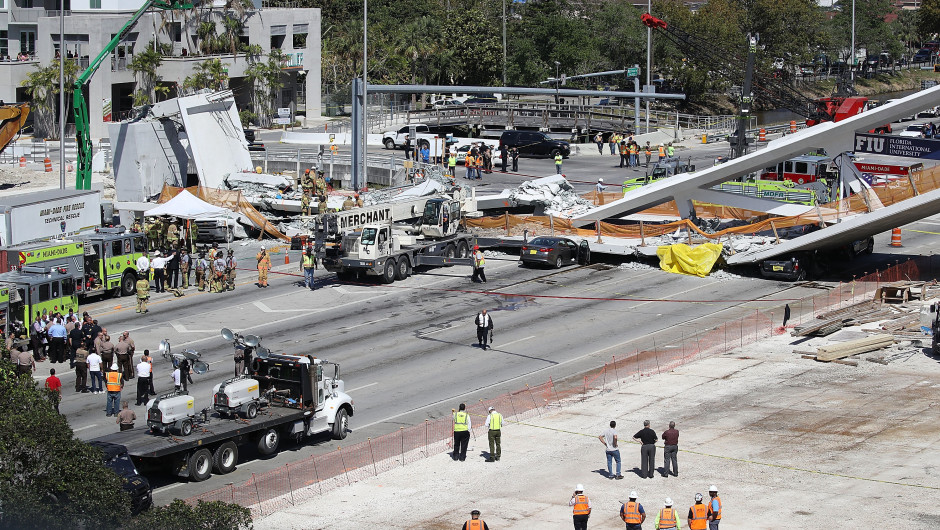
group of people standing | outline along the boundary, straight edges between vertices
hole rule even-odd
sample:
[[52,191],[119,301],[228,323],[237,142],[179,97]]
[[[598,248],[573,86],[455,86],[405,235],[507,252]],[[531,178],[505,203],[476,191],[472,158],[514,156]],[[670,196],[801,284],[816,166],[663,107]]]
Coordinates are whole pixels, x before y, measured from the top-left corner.
[[[694,497],[694,504],[690,506],[686,519],[689,530],[719,530],[721,518],[722,504],[718,492],[717,486],[713,485],[709,489],[710,498],[708,504],[704,504],[704,496],[700,493],[696,493]],[[637,491],[631,491],[627,502],[622,502],[619,512],[619,516],[624,523],[626,530],[642,530],[642,525],[647,519],[647,511],[639,501]],[[592,509],[589,497],[584,493],[584,485],[578,484],[568,503],[573,511],[574,530],[587,530],[587,525]],[[654,523],[654,530],[679,530],[681,526],[681,516],[679,511],[675,509],[673,500],[668,497],[664,499],[663,507],[656,512]]]
[[[481,179],[483,173],[489,174],[493,172],[493,150],[491,146],[482,143],[478,146],[474,146],[465,154],[464,163],[467,172],[465,177],[470,180]],[[509,148],[502,144],[499,148],[500,172],[507,172],[508,163],[512,161],[512,171],[517,173],[519,153],[517,147]],[[457,155],[452,146],[447,164],[451,175],[455,176]]]
[[[664,158],[674,156],[674,148],[671,142],[653,147],[648,140],[643,147],[635,140],[632,133],[618,133],[614,132],[608,137],[609,153],[613,156],[620,155],[620,167],[638,168],[642,160],[645,160],[644,167],[648,168],[653,156],[656,155],[656,161],[660,161]],[[599,132],[594,136],[594,141],[597,146],[599,154],[603,155],[605,142],[603,134]]]

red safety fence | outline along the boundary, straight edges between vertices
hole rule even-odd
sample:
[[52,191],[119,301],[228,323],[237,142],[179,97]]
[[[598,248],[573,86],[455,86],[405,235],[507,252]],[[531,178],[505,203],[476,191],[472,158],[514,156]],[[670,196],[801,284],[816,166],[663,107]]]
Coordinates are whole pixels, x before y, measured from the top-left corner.
[[[700,358],[728,352],[787,331],[782,325],[784,308],[778,301],[774,307],[757,309],[737,319],[701,324],[702,328],[694,330],[688,326],[664,339],[666,332],[640,338],[611,352],[610,361],[586,373],[560,381],[549,380],[536,386],[528,385],[492,399],[468,404],[468,412],[474,420],[472,436],[485,439],[484,420],[491,405],[501,412],[507,422],[525,421],[600,393],[629,379],[654,375],[669,371]],[[452,420],[445,416],[348,446],[339,446],[333,451],[299,460],[262,474],[253,474],[251,479],[241,484],[234,484],[191,498],[187,502],[218,500],[251,507],[254,517],[263,516],[329,491],[452,450]],[[825,312],[872,299],[883,284],[899,281],[923,281],[933,277],[933,256],[922,256],[834,287],[818,294],[789,302],[791,315],[787,327],[802,324]]]

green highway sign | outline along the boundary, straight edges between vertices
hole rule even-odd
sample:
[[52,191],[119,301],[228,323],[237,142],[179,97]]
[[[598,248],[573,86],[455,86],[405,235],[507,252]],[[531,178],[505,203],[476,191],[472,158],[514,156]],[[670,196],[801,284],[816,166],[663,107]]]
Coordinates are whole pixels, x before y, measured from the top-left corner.
[[628,77],[635,77],[639,76],[639,68],[637,67],[631,67],[627,69],[627,73]]

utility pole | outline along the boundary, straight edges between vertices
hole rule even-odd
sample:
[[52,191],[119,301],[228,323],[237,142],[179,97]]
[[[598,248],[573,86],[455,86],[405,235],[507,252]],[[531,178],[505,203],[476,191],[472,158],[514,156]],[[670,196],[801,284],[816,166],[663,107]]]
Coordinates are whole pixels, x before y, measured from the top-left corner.
[[502,5],[502,23],[503,51],[502,80],[503,86],[507,86],[507,40],[506,7],[506,0],[503,0]]
[[59,135],[60,139],[59,152],[60,189],[65,189],[65,174],[64,149],[66,112],[64,82],[64,64],[66,56],[64,37],[64,0],[59,0],[59,102]]
[[[368,4],[367,0],[363,0],[364,9],[363,18],[364,23],[363,38],[363,67],[362,90],[362,113],[361,142],[361,158],[358,162],[358,171],[353,171],[353,184],[356,192],[367,183],[366,171],[367,165],[368,108],[367,99],[368,90],[367,65],[367,30],[368,26],[367,9]],[[359,174],[357,179],[355,172]]]
[[[651,57],[652,50],[651,49],[651,27],[647,27],[647,57],[646,80],[646,85],[651,86],[651,66],[652,62]],[[649,117],[650,113],[649,98],[646,98],[645,104],[646,108],[646,113],[645,132],[649,134]],[[648,6],[647,13],[651,13],[651,0],[648,0]],[[635,131],[636,134],[639,134],[639,131]]]

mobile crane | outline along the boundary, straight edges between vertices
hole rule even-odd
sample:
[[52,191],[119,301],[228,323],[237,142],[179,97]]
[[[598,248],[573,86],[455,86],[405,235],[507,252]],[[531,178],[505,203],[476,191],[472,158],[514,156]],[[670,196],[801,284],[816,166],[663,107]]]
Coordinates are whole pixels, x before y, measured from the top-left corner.
[[[754,99],[752,89],[765,101],[778,107],[787,109],[805,118],[807,125],[811,126],[824,121],[840,121],[866,110],[868,98],[851,95],[852,90],[841,85],[840,93],[827,98],[811,99],[787,83],[763,74],[756,70],[754,63],[757,49],[757,35],[748,35],[748,53],[746,57],[733,50],[729,50],[689,33],[646,12],[640,17],[645,26],[659,31],[677,46],[713,71],[729,79],[742,81],[742,94],[741,109],[731,155],[736,158],[746,152],[746,126],[750,106]],[[870,132],[877,133],[891,132],[890,125],[885,125]]]
[[146,0],[142,5],[81,74],[76,79],[73,84],[73,106],[76,129],[76,134],[78,157],[76,166],[76,189],[91,189],[92,159],[92,146],[89,129],[89,118],[88,109],[84,94],[85,89],[102,62],[116,49],[118,45],[136,25],[139,20],[149,9],[154,8],[165,10],[185,10],[194,8],[194,4],[175,0]]

